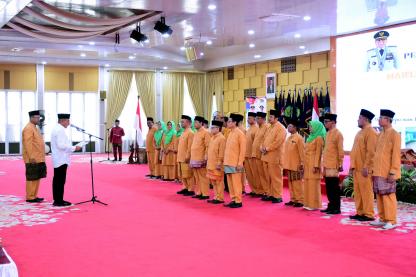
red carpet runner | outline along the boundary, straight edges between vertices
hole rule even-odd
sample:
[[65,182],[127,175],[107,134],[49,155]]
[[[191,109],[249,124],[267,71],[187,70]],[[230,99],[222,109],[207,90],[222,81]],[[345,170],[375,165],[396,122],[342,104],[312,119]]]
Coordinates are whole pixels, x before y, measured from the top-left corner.
[[[345,220],[343,215],[323,219],[319,212],[311,212],[278,204],[263,203],[257,199],[244,197],[244,208],[235,210],[180,196],[175,193],[181,186],[175,184],[146,180],[143,176],[147,173],[146,166],[95,163],[96,193],[101,201],[108,202],[109,206],[87,204],[63,209],[52,208],[48,205],[39,206],[31,211],[18,211],[17,216],[19,221],[10,223],[11,227],[0,226],[0,236],[6,249],[17,265],[21,276],[142,276],[351,276],[410,276],[415,274],[416,246],[416,232],[403,233],[396,231],[376,231],[366,226],[345,225],[340,223]],[[74,162],[69,168],[65,197],[67,201],[75,202],[90,199],[90,176],[88,163]],[[21,160],[0,160],[0,195],[11,195],[24,196],[24,166]],[[41,182],[40,196],[51,202],[51,182],[53,171],[48,160],[49,177]],[[39,222],[35,224],[22,212],[37,216]],[[8,216],[6,211],[0,209],[0,218]],[[79,155],[75,160],[85,159]]]

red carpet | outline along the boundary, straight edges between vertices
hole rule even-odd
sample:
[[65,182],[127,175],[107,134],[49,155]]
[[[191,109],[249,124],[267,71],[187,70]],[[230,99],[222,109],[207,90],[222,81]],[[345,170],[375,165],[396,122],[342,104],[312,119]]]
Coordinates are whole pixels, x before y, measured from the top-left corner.
[[[416,237],[414,232],[403,234],[392,231],[375,231],[366,226],[340,225],[341,215],[322,220],[320,212],[310,212],[278,204],[263,203],[257,199],[245,197],[243,208],[235,210],[176,195],[180,185],[147,180],[143,177],[147,171],[145,166],[131,165],[115,165],[95,163],[96,191],[99,200],[109,203],[109,206],[85,204],[63,215],[56,223],[32,226],[17,225],[9,228],[0,228],[4,246],[17,265],[21,276],[182,276],[381,276],[415,276]],[[74,163],[69,167],[65,199],[74,202],[90,199],[89,163]],[[24,195],[24,169],[22,160],[10,161],[1,160],[0,165],[0,194]],[[49,175],[41,184],[40,195],[51,201],[51,181],[53,172],[49,162]]]

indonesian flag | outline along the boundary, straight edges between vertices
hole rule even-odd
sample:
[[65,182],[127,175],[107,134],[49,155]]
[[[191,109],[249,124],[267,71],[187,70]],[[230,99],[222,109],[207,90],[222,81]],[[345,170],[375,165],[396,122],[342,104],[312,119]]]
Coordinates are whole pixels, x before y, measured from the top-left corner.
[[317,121],[319,121],[319,113],[320,115],[319,111],[318,100],[318,96],[316,92],[316,89],[314,95],[313,99],[313,103],[312,116],[312,120]]
[[137,108],[136,109],[135,122],[135,126],[134,126],[136,130],[136,141],[139,146],[142,146],[144,142],[142,136],[141,116],[140,113],[140,100],[138,96]]

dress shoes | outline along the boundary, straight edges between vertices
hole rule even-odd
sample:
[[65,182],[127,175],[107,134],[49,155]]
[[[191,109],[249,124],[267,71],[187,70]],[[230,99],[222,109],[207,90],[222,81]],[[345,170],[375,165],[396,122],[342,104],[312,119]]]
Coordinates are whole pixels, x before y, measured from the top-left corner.
[[271,197],[271,202],[274,203],[279,203],[283,202],[282,198]]
[[185,188],[186,189],[183,189],[179,191],[177,191],[177,194],[184,194],[189,191]]
[[234,202],[228,206],[230,207],[228,208],[241,208],[242,207],[242,203],[238,203]]
[[331,210],[327,208],[326,209],[320,210],[320,212],[325,213],[329,212]]
[[375,218],[364,216],[359,216],[361,217],[357,220],[365,222],[370,221],[374,221],[375,219]]
[[268,196],[264,195],[261,199],[261,201],[272,201],[272,198]]
[[224,201],[216,200],[218,199],[214,199],[212,200],[207,200],[208,203],[215,204],[220,204],[224,203]]
[[329,210],[329,211],[325,213],[332,215],[341,214],[341,211],[339,210]]
[[303,204],[301,203],[295,203],[294,202],[293,207],[303,207]]
[[192,198],[199,199],[202,197],[202,194],[200,194],[192,196]]
[[193,191],[186,191],[186,192],[182,194],[185,196],[194,196],[195,194],[195,192]]
[[234,203],[236,202],[232,201],[227,204],[224,204],[224,207],[229,207]]
[[363,217],[360,215],[356,214],[352,216],[349,216],[349,219],[354,220],[359,220]]
[[290,202],[286,202],[284,205],[288,206],[292,206],[296,203],[292,201],[288,201]]
[[204,196],[202,194],[199,198],[199,200],[205,200],[209,199],[209,196]]

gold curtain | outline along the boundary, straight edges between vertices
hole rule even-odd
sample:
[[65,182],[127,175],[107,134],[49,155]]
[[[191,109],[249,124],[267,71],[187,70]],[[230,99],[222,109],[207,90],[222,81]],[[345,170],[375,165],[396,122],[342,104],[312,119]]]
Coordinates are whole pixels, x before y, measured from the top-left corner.
[[138,93],[142,102],[143,108],[145,113],[147,117],[155,117],[155,72],[135,72],[135,76]]
[[106,115],[106,128],[112,127],[114,120],[119,117],[124,107],[129,91],[131,84],[133,73],[130,71],[112,71],[110,73],[109,94],[108,92]]
[[206,112],[204,106],[209,103],[206,103],[206,95],[204,87],[205,79],[205,74],[193,73],[186,73],[185,75],[185,79],[187,83],[189,93],[191,98],[194,105],[195,110],[196,114],[201,116],[201,115],[205,117]]
[[162,77],[163,104],[163,112],[162,116],[164,121],[166,122],[170,120],[178,121],[183,111],[183,106],[184,84],[184,73],[164,73]]
[[[216,98],[217,110],[222,113],[223,113],[223,72],[221,71],[215,71],[217,72],[213,72],[207,73],[207,93],[213,95],[215,93]],[[212,100],[212,95],[211,97]]]

